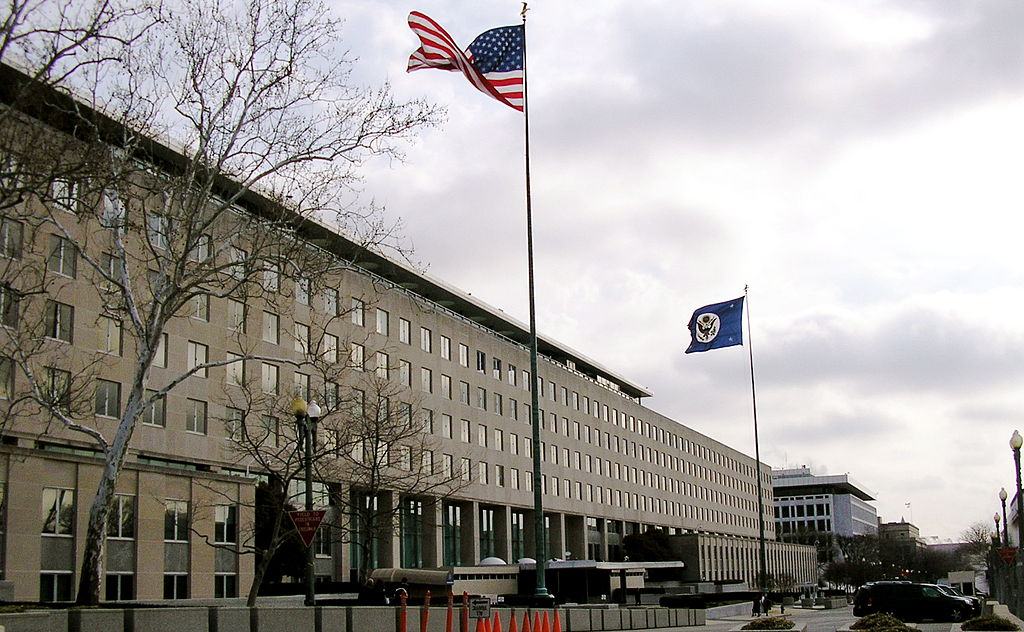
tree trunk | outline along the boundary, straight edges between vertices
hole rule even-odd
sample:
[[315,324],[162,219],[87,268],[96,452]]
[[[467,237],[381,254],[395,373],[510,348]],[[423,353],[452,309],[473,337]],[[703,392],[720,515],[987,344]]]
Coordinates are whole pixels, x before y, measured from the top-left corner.
[[251,608],[255,606],[259,591],[267,571],[280,542],[280,534],[284,511],[283,505],[275,514],[274,524],[272,530],[270,541],[264,554],[254,571],[254,576],[247,597],[246,606]]

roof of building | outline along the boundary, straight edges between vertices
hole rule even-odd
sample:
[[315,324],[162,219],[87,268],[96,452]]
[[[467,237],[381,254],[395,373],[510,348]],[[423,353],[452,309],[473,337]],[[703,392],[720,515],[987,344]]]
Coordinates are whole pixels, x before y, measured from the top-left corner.
[[864,486],[847,474],[835,475],[813,475],[808,467],[772,470],[772,484],[775,498],[824,494],[849,494],[866,501],[875,500],[875,493]]

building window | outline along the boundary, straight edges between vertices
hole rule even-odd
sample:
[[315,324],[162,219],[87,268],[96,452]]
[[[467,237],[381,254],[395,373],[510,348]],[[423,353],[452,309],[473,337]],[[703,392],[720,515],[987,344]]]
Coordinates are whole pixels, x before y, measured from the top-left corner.
[[359,326],[364,326],[365,314],[365,303],[361,300],[353,297],[351,305],[352,305],[351,312],[352,323]]
[[365,370],[365,351],[363,346],[357,343],[351,343],[350,354],[350,361],[353,368],[360,371]]
[[443,520],[443,541],[444,545],[443,562],[445,566],[458,566],[462,564],[462,539],[461,516],[461,507],[453,504],[445,504]]
[[476,392],[476,406],[482,410],[487,410],[487,390],[481,387],[477,387]]
[[338,355],[339,341],[338,337],[332,334],[324,333],[323,342],[324,351],[323,356],[325,361],[331,364],[334,364],[338,362]]
[[114,499],[114,503],[108,518],[107,533],[107,537],[111,538],[132,539],[135,537],[135,497],[131,495],[117,494]]
[[310,329],[308,325],[296,322],[295,324],[294,341],[294,350],[303,355],[308,355],[309,349]]
[[12,359],[8,357],[0,356],[0,399],[5,399],[9,400],[13,398],[14,391],[15,369],[14,363]]
[[389,312],[379,308],[376,311],[376,333],[386,336],[389,335]]
[[464,404],[469,405],[470,401],[470,385],[466,382],[460,380],[460,403]]
[[451,381],[451,377],[447,375],[442,374],[440,377],[440,388],[442,397],[451,400],[452,398]]
[[188,599],[188,575],[184,573],[165,573],[163,577],[164,581],[163,594],[163,598],[167,600]]
[[260,445],[269,445],[273,447],[278,447],[279,443],[279,423],[277,418],[269,415],[263,415],[260,422],[262,435],[260,441]]
[[279,368],[275,365],[267,363],[262,363],[261,372],[262,391],[267,394],[277,394],[279,391]]
[[241,439],[244,428],[244,411],[236,408],[229,407],[226,409],[225,424],[225,434],[228,439],[233,440],[237,440]]
[[449,439],[454,439],[454,425],[452,416],[447,414],[442,413],[442,437]]
[[268,292],[276,292],[279,290],[280,268],[279,264],[271,262],[266,262],[263,271],[263,287]]
[[105,599],[108,601],[118,601],[131,600],[135,599],[134,582],[135,576],[131,573],[121,573],[107,572],[105,578]]
[[432,372],[430,369],[423,367],[425,368],[421,368],[421,387],[423,392],[428,393],[432,393]]
[[104,380],[97,380],[97,384],[95,394],[95,414],[102,417],[117,418],[120,414],[120,383]]
[[293,395],[300,397],[307,401],[311,401],[310,376],[306,374],[295,372],[293,375],[294,386],[293,384]]
[[67,602],[72,601],[73,574],[70,572],[42,572],[40,575],[40,602]]
[[245,250],[232,246],[229,250],[228,254],[230,265],[229,273],[237,280],[245,280],[245,271],[248,254]]
[[241,386],[245,384],[245,363],[241,356],[230,352],[226,352],[226,359],[230,362],[225,365],[226,373],[226,379],[227,383],[232,385]]
[[150,402],[143,414],[143,424],[162,427],[166,426],[165,409],[165,396],[155,397],[156,391],[146,389],[146,397]]
[[19,293],[6,284],[0,284],[0,324],[6,327],[13,328],[17,327],[18,320]]
[[177,500],[166,500],[165,504],[164,527],[164,540],[171,542],[187,542],[189,538],[189,510],[187,501]]
[[298,304],[307,305],[309,304],[309,291],[310,283],[308,279],[300,278],[296,280],[294,285],[295,299]]
[[236,574],[232,573],[216,573],[214,577],[215,585],[215,598],[234,598],[238,597],[238,578]]
[[228,299],[228,328],[239,333],[246,333],[246,324],[247,308],[244,302],[237,301],[233,299]]
[[382,352],[377,352],[375,356],[375,361],[376,373],[379,378],[383,380],[389,379],[389,354]]
[[411,322],[404,318],[399,318],[399,342],[406,344],[411,344]]
[[421,327],[420,331],[421,335],[421,348],[424,352],[428,353],[432,353],[432,332],[429,328]]
[[46,399],[48,404],[55,408],[67,412],[70,408],[71,392],[71,373],[65,370],[49,367],[45,370],[47,379],[46,383],[47,389],[45,393]]
[[47,265],[48,270],[60,275],[73,278],[76,276],[77,264],[77,248],[70,240],[60,236],[55,235],[51,235],[51,250]]
[[208,347],[204,344],[192,341],[188,341],[187,346],[187,368],[191,371],[193,371],[192,375],[199,377],[207,377],[207,369],[204,365],[208,362]]
[[205,294],[199,294],[194,296],[191,302],[191,306],[190,317],[203,321],[209,322],[209,295]]
[[500,359],[492,356],[492,374],[493,378],[500,381],[503,377],[502,372],[502,363]]
[[50,189],[50,195],[56,205],[66,212],[75,213],[77,209],[77,184],[75,181],[66,179],[56,179],[51,182]]
[[274,344],[278,344],[280,339],[279,328],[279,318],[277,314],[271,312],[263,311],[263,340]]
[[459,364],[464,367],[469,367],[469,349],[467,345],[460,343],[459,346]]
[[340,303],[338,290],[334,288],[324,288],[324,310],[327,315],[334,317],[339,315],[339,307]]
[[11,259],[20,259],[22,250],[22,242],[23,228],[20,222],[10,219],[5,218],[0,221],[0,257]]
[[411,387],[411,363],[405,360],[399,359],[399,382],[404,386]]
[[75,520],[74,491],[69,489],[51,488],[45,487],[42,494],[42,526],[41,533],[45,535],[64,536],[72,536]]
[[212,257],[212,239],[210,235],[206,234],[201,234],[196,236],[195,243],[189,253],[189,260],[195,262],[199,263],[207,261]]
[[164,215],[156,213],[149,213],[146,218],[147,238],[151,246],[158,249],[166,250],[168,246],[170,230],[170,219]]
[[486,354],[482,351],[477,350],[476,355],[476,370],[482,373],[486,373],[487,368],[486,363]]
[[216,505],[215,510],[215,543],[224,544],[233,544],[238,542],[238,509],[237,505]]
[[186,414],[186,431],[205,435],[207,432],[207,402],[199,400],[188,399]]
[[72,343],[73,333],[74,310],[73,306],[51,300],[46,301],[46,336],[69,343]]
[[443,359],[451,361],[451,340],[448,336],[440,335],[440,354]]
[[101,345],[100,351],[110,354],[120,356],[122,352],[122,328],[121,321],[101,315],[98,319],[98,326],[103,339]]

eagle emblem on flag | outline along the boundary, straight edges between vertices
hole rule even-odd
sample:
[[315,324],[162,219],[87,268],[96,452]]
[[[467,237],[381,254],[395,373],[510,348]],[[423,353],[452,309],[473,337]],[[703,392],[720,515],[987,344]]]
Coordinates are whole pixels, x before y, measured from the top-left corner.
[[696,328],[695,335],[698,341],[702,343],[710,343],[716,338],[720,330],[720,319],[718,315],[713,313],[703,313],[698,316],[696,320]]

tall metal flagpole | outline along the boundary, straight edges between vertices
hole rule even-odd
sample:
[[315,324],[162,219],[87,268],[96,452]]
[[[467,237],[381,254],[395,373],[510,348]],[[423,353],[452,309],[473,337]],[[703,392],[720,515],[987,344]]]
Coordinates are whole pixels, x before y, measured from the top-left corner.
[[744,298],[747,320],[747,337],[752,395],[753,417],[755,448],[755,458],[758,501],[759,547],[759,575],[758,579],[759,589],[762,594],[766,593],[767,571],[764,508],[764,500],[759,446],[755,383],[754,376],[751,327],[748,290],[750,285],[745,285],[744,292]]
[[546,576],[547,542],[543,506],[541,463],[541,444],[538,381],[538,348],[536,322],[531,188],[530,171],[530,145],[527,88],[526,37],[526,21],[527,3],[524,2],[521,13],[523,24],[523,101],[525,144],[525,167],[526,179],[525,183],[526,203],[528,269],[529,314],[530,328],[531,403],[534,511],[535,522],[534,527],[536,582],[535,597],[547,597]]

